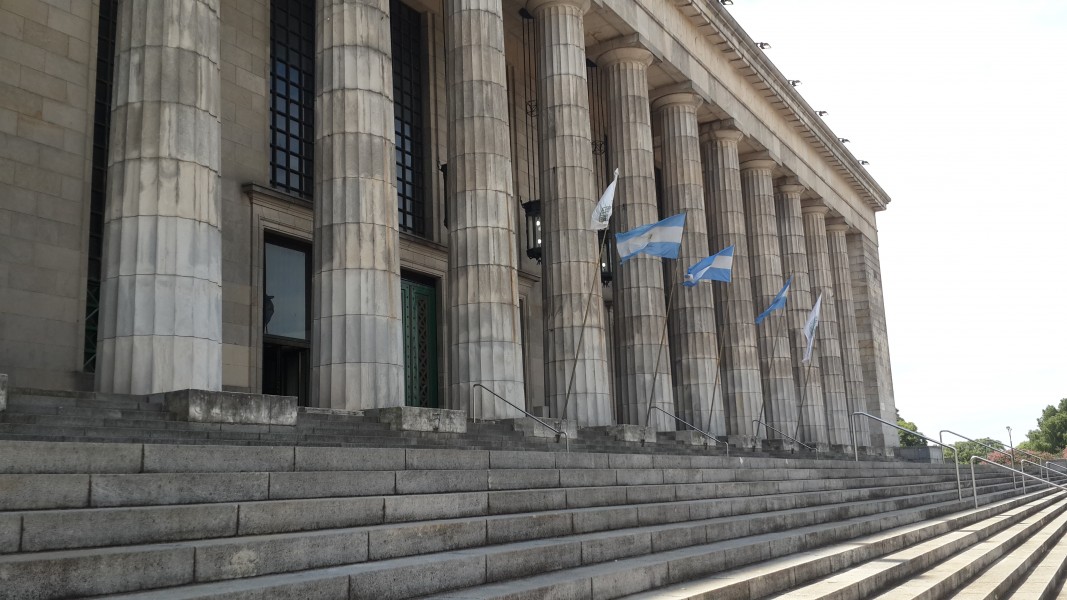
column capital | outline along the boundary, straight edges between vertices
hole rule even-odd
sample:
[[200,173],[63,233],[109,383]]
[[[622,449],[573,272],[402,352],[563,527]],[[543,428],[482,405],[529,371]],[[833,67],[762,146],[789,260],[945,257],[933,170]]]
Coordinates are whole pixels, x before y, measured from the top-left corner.
[[730,124],[725,124],[722,122],[713,122],[701,124],[701,134],[716,140],[721,140],[733,142],[735,144],[745,137],[743,132],[735,128]]
[[693,92],[673,92],[656,96],[654,94],[651,107],[653,111],[661,109],[668,106],[677,105],[689,106],[697,108],[703,103],[703,99],[697,94]]
[[776,191],[784,195],[801,195],[807,188],[800,183],[798,178],[790,176],[788,177],[780,178],[776,183]]
[[826,228],[828,232],[847,232],[851,229],[850,227],[843,217],[832,217],[826,219]]
[[529,0],[526,5],[526,9],[532,14],[537,15],[540,10],[554,6],[568,6],[576,8],[583,14],[587,13],[591,7],[591,0]]
[[813,199],[811,200],[806,200],[802,201],[802,212],[806,214],[820,214],[825,216],[829,212],[829,208],[823,203],[822,199]]
[[765,151],[741,157],[740,170],[772,170],[777,164]]
[[606,51],[599,55],[596,60],[599,66],[607,67],[619,63],[633,63],[638,64],[646,68],[652,64],[654,58],[651,52],[644,48],[637,46],[626,46],[613,48]]

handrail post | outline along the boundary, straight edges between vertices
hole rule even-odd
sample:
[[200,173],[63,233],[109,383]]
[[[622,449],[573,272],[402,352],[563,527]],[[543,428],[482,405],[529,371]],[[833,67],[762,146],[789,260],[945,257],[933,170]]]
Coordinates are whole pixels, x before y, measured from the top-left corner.
[[970,463],[972,479],[972,484],[975,509],[978,509],[978,503],[977,488],[975,474],[975,456],[972,456]]
[[[928,437],[916,431],[912,431],[904,428],[899,425],[890,422],[861,411],[855,411],[852,415],[853,418],[858,415],[866,417],[896,429],[900,431],[904,431],[910,434],[930,442],[932,442],[943,448],[948,447],[941,442]],[[960,500],[962,500],[962,489],[959,480],[960,482],[959,476],[957,477]],[[856,459],[858,463],[858,450],[857,448]]]

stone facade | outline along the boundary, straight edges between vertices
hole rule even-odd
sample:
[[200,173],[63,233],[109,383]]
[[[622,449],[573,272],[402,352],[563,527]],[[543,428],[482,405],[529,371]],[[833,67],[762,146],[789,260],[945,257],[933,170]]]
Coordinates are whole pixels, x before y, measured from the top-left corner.
[[[525,5],[509,0],[316,0],[314,14],[285,30],[309,48],[303,59],[278,59],[275,39],[301,3],[272,0],[91,0],[69,3],[29,0],[0,6],[0,369],[12,386],[152,393],[190,388],[268,394],[287,384],[312,406],[357,410],[417,404],[477,413],[481,419],[520,415],[492,393],[538,416],[572,419],[582,426],[640,425],[664,432],[681,428],[667,412],[740,443],[796,435],[808,444],[850,446],[849,412],[863,411],[892,421],[894,405],[875,217],[890,199],[719,4],[677,0],[539,0]],[[610,244],[602,254],[588,215],[613,169],[621,170],[612,233],[686,211],[688,224],[679,261],[640,257],[621,265]],[[269,324],[291,316],[268,293],[271,242],[313,257],[305,274],[307,332],[283,343]],[[735,245],[734,282],[680,286],[685,267],[729,244]],[[821,292],[824,311],[812,363],[802,364],[804,319]],[[753,320],[790,276],[789,307],[756,327]],[[894,432],[865,424],[858,442],[880,450],[897,445]],[[295,187],[278,184],[278,169],[306,177]],[[280,100],[279,91],[311,82],[287,99],[302,112]],[[601,262],[614,267],[612,284],[601,284]],[[279,144],[279,130],[308,143]],[[540,217],[526,217],[522,206],[540,206]],[[784,434],[752,424],[760,419]]]

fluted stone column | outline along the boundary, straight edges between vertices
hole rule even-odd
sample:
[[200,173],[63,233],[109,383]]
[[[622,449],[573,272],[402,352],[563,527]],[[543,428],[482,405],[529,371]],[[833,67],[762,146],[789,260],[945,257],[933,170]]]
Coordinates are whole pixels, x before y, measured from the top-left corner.
[[388,0],[318,0],[316,45],[318,57],[316,63],[315,182],[312,355],[312,395],[320,406],[350,410],[404,405],[398,221],[396,204],[391,53]]
[[[776,162],[765,158],[758,158],[741,163],[741,178],[751,263],[754,298],[754,310],[757,314],[768,307],[792,273],[783,273],[774,197],[773,169]],[[763,421],[789,435],[795,431],[797,423],[797,398],[786,324],[788,317],[785,311],[779,310],[766,318],[757,328],[764,404]],[[782,439],[781,434],[767,430],[760,430],[761,434],[770,439]],[[796,296],[795,289],[786,294],[787,308]]]
[[[859,348],[856,315],[853,297],[847,240],[849,226],[840,218],[834,218],[827,221],[827,238],[838,314],[839,330],[846,391],[850,415],[856,411],[868,412],[866,404],[863,371]],[[870,419],[861,418],[856,420],[855,427],[856,443],[861,446],[870,446]]]
[[727,432],[738,445],[751,445],[755,430],[751,420],[758,418],[763,399],[753,304],[749,250],[743,204],[737,144],[744,135],[735,129],[716,129],[713,124],[702,128],[702,154],[704,162],[705,187],[711,208],[708,215],[712,251],[716,252],[730,245],[735,245],[731,283],[714,287],[718,330],[723,348],[720,377],[725,401]]
[[220,115],[219,0],[180,0],[149,2],[126,0],[120,3],[108,179],[97,381],[99,391],[144,394],[191,388],[221,390],[221,252],[219,175],[221,134]]
[[[552,416],[577,420],[583,426],[613,425],[600,271],[597,236],[590,228],[591,215],[597,199],[591,145],[583,15],[589,6],[588,0],[536,0],[526,5],[538,22],[538,99],[540,178],[543,225],[543,294],[545,325],[544,339],[546,404],[551,407]],[[562,411],[573,370],[573,385],[565,416]],[[582,328],[588,306],[588,319]]]
[[[673,414],[670,349],[662,347],[666,314],[662,258],[639,255],[616,267],[613,291],[617,355],[616,392],[622,418],[626,423],[651,426],[660,431],[676,431],[676,423],[658,410],[645,419],[649,401]],[[648,91],[647,70],[652,60],[652,54],[643,48],[629,47],[610,50],[598,59],[600,68],[604,69],[609,105],[608,129],[610,158],[620,171],[614,207],[613,223],[616,231],[620,232],[660,220],[657,203]]]
[[[891,422],[895,422],[895,407],[881,279],[880,264],[877,240],[858,233],[848,235],[848,240],[861,360],[863,366],[867,411]],[[896,430],[887,426],[871,423],[871,447],[884,449],[886,454],[892,454],[899,445],[899,436]]]
[[829,443],[851,449],[851,441],[848,405],[843,366],[835,295],[831,270],[825,221],[828,210],[820,201],[804,201],[802,210],[812,286],[813,299],[822,294],[820,318],[816,339],[816,347],[820,352],[822,377]]
[[659,97],[653,104],[662,137],[662,171],[663,213],[668,215],[686,212],[687,218],[678,261],[667,261],[667,286],[678,286],[669,315],[669,338],[676,414],[703,429],[710,420],[709,434],[725,435],[725,416],[720,391],[715,384],[718,357],[713,286],[726,284],[718,283],[701,283],[694,287],[680,287],[690,266],[709,255],[707,221],[700,155],[697,109],[702,100],[694,93],[680,93]]
[[512,197],[512,172],[502,9],[500,1],[446,0],[446,86],[449,125],[448,148],[449,173],[447,194],[450,207],[448,293],[450,332],[451,408],[462,408],[470,401],[480,402],[475,414],[491,418],[516,417],[522,414],[489,394],[472,394],[472,385],[480,383],[517,406],[525,407],[522,367],[517,272],[517,240],[514,228],[516,203]]
[[809,363],[802,363],[807,344],[803,331],[814,303],[812,295],[800,197],[805,188],[794,182],[787,180],[776,187],[776,203],[782,262],[784,272],[793,274],[792,292],[787,307],[789,336],[791,341],[795,387],[798,400],[799,439],[807,444],[825,447],[828,443],[825,408],[819,363],[820,348],[814,348]]

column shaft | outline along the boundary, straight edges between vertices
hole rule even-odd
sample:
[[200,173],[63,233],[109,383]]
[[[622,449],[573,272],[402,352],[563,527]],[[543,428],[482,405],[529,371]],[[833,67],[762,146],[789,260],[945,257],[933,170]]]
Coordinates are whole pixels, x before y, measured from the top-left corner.
[[816,202],[804,204],[803,213],[805,233],[814,298],[822,294],[821,317],[817,332],[816,346],[820,353],[820,364],[822,376],[829,444],[849,447],[851,443],[847,397],[841,351],[836,302],[833,286],[825,224],[826,207]]
[[[783,273],[774,200],[773,161],[764,159],[749,161],[741,165],[741,177],[751,262],[754,299],[754,310],[757,314],[768,307],[792,273]],[[773,313],[757,326],[764,406],[762,421],[791,435],[795,431],[797,422],[797,400],[787,328],[788,315],[784,309]],[[782,438],[781,434],[768,430],[759,431],[768,438]],[[793,289],[787,296],[787,307],[796,295]]]
[[819,363],[819,353],[814,348],[808,364],[803,363],[807,342],[802,332],[805,326],[814,302],[811,292],[811,285],[801,206],[801,185],[787,184],[777,187],[776,201],[777,215],[780,236],[783,271],[793,274],[792,293],[787,307],[789,335],[792,347],[794,378],[798,400],[799,439],[808,444],[828,445],[825,408]]
[[145,394],[190,388],[221,390],[221,251],[219,174],[221,134],[220,115],[219,0],[174,0],[163,3],[125,0],[120,4],[105,225],[97,388],[106,392]]
[[492,419],[522,414],[487,393],[472,394],[472,386],[480,383],[517,406],[525,407],[522,367],[517,272],[516,203],[512,196],[513,187],[502,9],[500,1],[446,0],[446,87],[449,125],[448,152],[449,174],[447,195],[450,205],[448,290],[451,408],[463,408],[469,400],[479,402],[476,414]]
[[[609,381],[597,235],[589,227],[596,199],[591,148],[583,15],[589,4],[581,1],[531,3],[528,7],[537,18],[539,46],[538,57],[538,99],[540,178],[543,224],[543,293],[545,326],[545,372],[546,404],[551,407],[553,416],[577,420],[584,427],[613,424]],[[569,401],[565,400],[573,371],[573,386]]]
[[662,137],[662,173],[663,207],[665,215],[686,212],[687,218],[679,259],[667,262],[667,286],[676,286],[676,294],[669,315],[669,338],[676,414],[702,429],[710,422],[709,434],[725,435],[725,416],[720,392],[715,381],[718,364],[714,298],[713,286],[723,283],[701,283],[694,287],[680,287],[688,267],[709,255],[709,248],[699,143],[699,126],[697,120],[698,97],[693,94],[675,94],[657,100],[654,104]]
[[[731,245],[735,246],[731,282],[714,288],[719,335],[722,339],[721,374],[728,435],[750,438],[756,433],[751,420],[758,418],[763,399],[752,294],[751,273],[738,158],[738,141],[743,137],[739,131],[708,126],[702,133],[705,185],[712,207],[709,211],[709,229],[712,233],[712,250],[717,251]],[[752,440],[738,440],[739,444],[750,445]]]
[[391,49],[388,0],[317,0],[317,106],[315,128],[315,185],[313,290],[312,395],[321,406],[350,410],[400,405],[404,402],[398,225],[394,147]]
[[[613,282],[617,357],[616,392],[623,420],[628,423],[652,426],[661,431],[676,430],[675,422],[658,410],[646,420],[649,399],[664,410],[673,412],[670,369],[671,359],[663,338],[666,316],[662,258],[640,255],[617,266]],[[648,51],[640,48],[614,49],[599,59],[600,65],[606,72],[607,92],[610,98],[608,123],[609,157],[620,170],[613,220],[615,230],[620,232],[660,220],[657,204],[647,77],[647,70],[652,58]]]
[[[870,412],[867,407],[854,304],[847,241],[848,226],[840,219],[833,219],[827,227],[828,246],[833,277],[839,324],[839,328],[846,390],[850,415],[856,411]],[[856,419],[855,428],[856,444],[863,446],[870,446],[870,429],[872,422],[868,419]],[[880,417],[876,412],[871,414]]]

